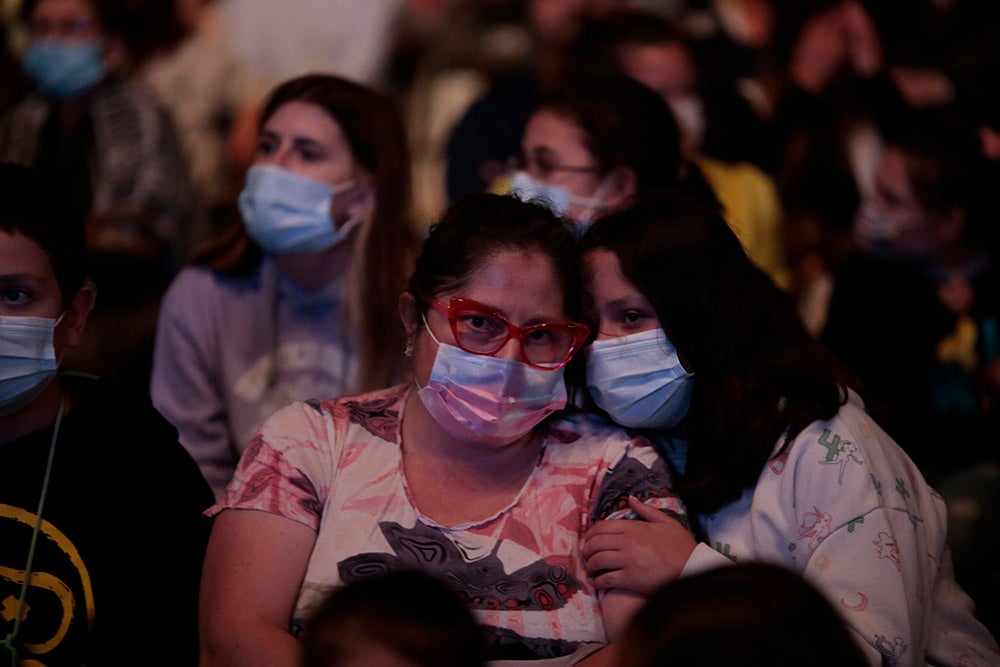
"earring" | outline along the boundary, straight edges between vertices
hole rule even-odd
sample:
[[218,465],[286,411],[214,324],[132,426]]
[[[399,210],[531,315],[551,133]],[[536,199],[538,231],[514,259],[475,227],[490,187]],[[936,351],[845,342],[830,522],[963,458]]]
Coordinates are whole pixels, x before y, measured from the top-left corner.
[[408,338],[404,350],[404,356],[407,358],[411,358],[413,354],[413,343],[412,339]]

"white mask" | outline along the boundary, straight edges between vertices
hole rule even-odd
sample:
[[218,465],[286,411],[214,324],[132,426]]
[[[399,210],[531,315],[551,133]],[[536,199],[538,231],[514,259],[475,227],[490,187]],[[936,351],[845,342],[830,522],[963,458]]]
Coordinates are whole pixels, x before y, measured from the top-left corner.
[[469,353],[456,346],[439,342],[424,320],[426,328],[438,347],[427,387],[418,387],[418,395],[428,412],[440,426],[454,438],[467,442],[476,442],[486,445],[500,445],[512,442],[526,434],[549,415],[565,406],[567,398],[563,369],[541,370],[515,360]]
[[508,193],[521,201],[537,203],[546,207],[559,217],[566,217],[571,204],[579,204],[586,212],[575,221],[574,231],[580,236],[589,228],[593,216],[600,206],[604,187],[603,180],[592,197],[580,197],[572,195],[567,189],[540,181],[524,171],[517,171],[514,175]]
[[0,316],[0,416],[6,416],[22,408],[40,395],[57,372],[57,363],[54,346],[54,330],[61,318],[57,319],[36,317]]
[[362,217],[356,216],[337,228],[330,217],[331,203],[335,195],[353,187],[355,182],[349,181],[332,186],[273,165],[253,165],[248,172],[245,186],[239,197],[239,207],[249,235],[267,252],[273,254],[287,254],[325,251],[346,240],[354,228],[360,224]]
[[586,374],[588,387],[596,404],[621,425],[634,428],[669,429],[676,425],[687,413],[693,390],[693,374],[686,371],[681,364],[675,348],[660,328],[649,331],[593,342],[589,349]]

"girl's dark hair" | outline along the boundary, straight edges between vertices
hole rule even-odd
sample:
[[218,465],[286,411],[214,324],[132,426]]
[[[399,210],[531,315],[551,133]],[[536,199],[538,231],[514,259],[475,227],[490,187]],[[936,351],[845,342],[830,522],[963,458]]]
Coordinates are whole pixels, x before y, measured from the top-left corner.
[[63,305],[68,306],[87,278],[87,255],[83,222],[64,204],[67,200],[53,184],[48,183],[31,168],[12,164],[0,164],[0,231],[10,234],[21,234],[36,243],[49,257],[61,294]]
[[[357,391],[368,391],[388,386],[400,364],[404,336],[397,317],[397,300],[405,282],[415,246],[411,211],[410,166],[408,147],[402,115],[395,101],[386,95],[339,77],[314,74],[293,79],[278,86],[268,98],[262,112],[261,127],[284,105],[295,100],[319,106],[340,126],[355,160],[369,171],[375,181],[375,213],[358,229],[347,278],[345,311],[355,344],[359,347],[361,363],[352,388]],[[245,276],[253,273],[261,260],[261,249],[247,236],[243,222],[239,221],[218,238],[212,241],[194,257],[193,263],[228,275]]]
[[719,207],[715,195],[696,166],[685,161],[681,152],[679,128],[671,110],[658,94],[643,84],[623,75],[604,75],[579,80],[542,100],[538,108],[552,111],[570,120],[583,131],[585,146],[597,164],[601,174],[607,174],[619,167],[631,168],[636,177],[636,192],[642,192],[671,188],[681,189],[707,206]]
[[440,221],[432,226],[416,263],[416,267],[409,283],[409,291],[416,295],[434,296],[445,291],[461,290],[484,261],[499,252],[507,250],[528,250],[539,251],[549,258],[562,284],[551,287],[563,290],[565,312],[574,319],[579,312],[580,272],[575,240],[566,223],[542,206],[523,202],[513,197],[490,194],[473,194],[462,198],[448,209]]
[[582,239],[583,250],[605,248],[617,255],[624,276],[652,303],[663,329],[694,376],[694,391],[688,415],[690,435],[685,474],[677,488],[692,511],[711,514],[738,497],[743,489],[753,487],[781,437],[786,445],[812,421],[832,418],[844,401],[848,379],[836,362],[804,329],[788,296],[749,260],[736,236],[718,213],[670,193],[649,193],[597,221]]

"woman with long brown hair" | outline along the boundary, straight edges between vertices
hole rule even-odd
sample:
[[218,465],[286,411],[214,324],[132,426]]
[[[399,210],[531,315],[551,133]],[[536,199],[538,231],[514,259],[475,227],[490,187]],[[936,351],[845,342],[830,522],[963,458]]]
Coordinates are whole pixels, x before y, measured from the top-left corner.
[[217,493],[224,488],[255,426],[275,410],[292,401],[368,390],[389,385],[397,373],[403,349],[403,332],[392,316],[411,258],[409,162],[404,128],[398,109],[389,98],[357,84],[333,76],[309,75],[286,82],[274,91],[263,109],[257,154],[239,201],[243,220],[197,254],[191,266],[182,271],[166,295],[160,315],[151,390],[155,406],[179,429],[180,437]]

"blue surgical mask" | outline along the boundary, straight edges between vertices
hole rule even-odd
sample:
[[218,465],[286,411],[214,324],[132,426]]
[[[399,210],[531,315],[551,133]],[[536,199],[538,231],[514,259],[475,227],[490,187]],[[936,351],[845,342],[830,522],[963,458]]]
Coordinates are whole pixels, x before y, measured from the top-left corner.
[[538,203],[546,207],[559,217],[566,217],[570,204],[579,204],[584,208],[585,214],[578,219],[574,219],[574,230],[580,237],[589,227],[593,216],[600,206],[604,182],[599,186],[593,196],[585,198],[571,195],[569,191],[562,187],[549,184],[539,180],[524,171],[519,171],[514,174],[508,193],[521,201]]
[[633,428],[669,429],[677,425],[688,411],[693,389],[693,374],[686,371],[681,364],[675,348],[660,328],[616,338],[596,341],[589,348],[586,374],[588,387],[596,404],[621,425]]
[[43,392],[57,372],[57,363],[54,346],[54,332],[59,320],[50,318],[0,316],[0,417],[8,415],[27,405]]
[[37,84],[43,92],[59,99],[69,99],[89,89],[99,82],[105,74],[106,68],[102,55],[101,40],[95,39],[83,40],[41,39],[30,42],[23,60],[23,69]]
[[352,187],[354,183],[350,181],[333,186],[295,173],[279,167],[268,165],[254,165],[248,172],[245,186],[239,197],[239,207],[249,235],[269,254],[287,254],[325,251],[346,240],[354,228],[360,224],[362,217],[356,216],[337,228],[330,217],[330,206],[335,195]]

